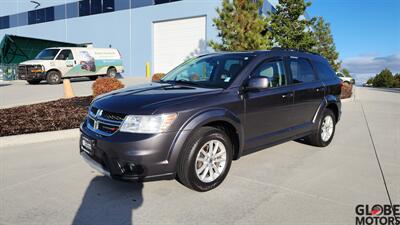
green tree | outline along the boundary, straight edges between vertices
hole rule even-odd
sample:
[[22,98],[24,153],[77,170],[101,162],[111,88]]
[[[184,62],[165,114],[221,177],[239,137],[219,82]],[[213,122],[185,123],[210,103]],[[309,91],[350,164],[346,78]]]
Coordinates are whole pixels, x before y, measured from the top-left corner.
[[351,77],[350,72],[348,69],[344,68],[340,71],[347,77]]
[[388,69],[387,68],[383,70],[378,74],[374,77],[373,82],[373,86],[376,87],[392,87],[394,79],[392,72]]
[[[339,55],[340,54],[336,51],[336,47],[331,33],[330,24],[325,22],[323,18],[322,17],[318,17],[312,27],[313,27],[313,32],[316,43],[316,44],[313,49],[314,52],[318,53],[326,58],[334,70],[337,71],[339,70],[341,63],[338,59]],[[350,76],[350,74],[348,70],[346,70],[347,74],[342,71],[345,76]]]
[[367,81],[367,84],[369,84],[373,85],[374,79],[374,77],[370,77]]
[[400,88],[400,73],[396,73],[398,74],[394,75],[393,87],[398,88]]
[[221,43],[210,41],[209,45],[216,51],[232,51],[255,50],[268,49],[272,47],[272,44],[269,37],[270,33],[266,29],[269,19],[265,16],[259,14],[259,10],[262,6],[263,2],[262,0],[257,1],[241,0],[223,0],[222,4],[222,8],[217,8],[218,17],[213,19],[214,24],[218,30],[218,35],[221,39]]
[[276,7],[276,12],[271,14],[270,30],[272,34],[271,38],[274,43],[283,48],[290,48],[311,51],[316,43],[312,30],[310,29],[312,25],[315,21],[315,18],[308,20],[304,17],[306,9],[312,4],[309,2],[304,2],[304,0],[279,0],[279,3]]

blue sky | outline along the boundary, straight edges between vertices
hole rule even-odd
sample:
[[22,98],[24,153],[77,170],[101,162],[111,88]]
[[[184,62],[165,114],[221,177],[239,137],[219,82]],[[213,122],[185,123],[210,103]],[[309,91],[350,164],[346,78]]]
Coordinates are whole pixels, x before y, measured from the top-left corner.
[[331,24],[332,33],[339,53],[344,66],[349,68],[352,73],[366,75],[366,76],[377,73],[384,68],[388,67],[394,72],[400,72],[400,0],[310,0],[313,5],[307,9],[310,16],[323,16],[325,20]]

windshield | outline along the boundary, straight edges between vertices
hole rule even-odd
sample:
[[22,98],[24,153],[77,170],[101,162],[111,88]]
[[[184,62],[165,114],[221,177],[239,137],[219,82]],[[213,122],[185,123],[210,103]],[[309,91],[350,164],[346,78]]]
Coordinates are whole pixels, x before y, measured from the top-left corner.
[[188,60],[168,73],[165,77],[162,78],[160,82],[177,83],[184,83],[184,84],[200,86],[210,88],[225,88],[229,86],[240,72],[254,56],[240,54],[242,55],[212,55],[204,56]]
[[42,60],[53,60],[59,51],[59,49],[46,49],[42,51],[35,57],[35,59]]

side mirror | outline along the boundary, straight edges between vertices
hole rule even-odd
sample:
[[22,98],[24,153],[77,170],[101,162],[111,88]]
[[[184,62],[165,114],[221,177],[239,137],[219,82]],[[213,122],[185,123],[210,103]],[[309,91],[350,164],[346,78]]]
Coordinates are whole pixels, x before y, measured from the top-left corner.
[[253,91],[261,90],[265,89],[269,87],[269,82],[268,78],[264,77],[253,77],[249,79],[246,88],[246,90]]

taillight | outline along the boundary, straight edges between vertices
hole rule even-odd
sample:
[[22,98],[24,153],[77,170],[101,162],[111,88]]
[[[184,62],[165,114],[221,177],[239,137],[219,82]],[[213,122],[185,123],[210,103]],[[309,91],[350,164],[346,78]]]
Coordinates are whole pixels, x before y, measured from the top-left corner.
[[343,80],[340,80],[340,88],[342,88],[344,83],[343,84]]

